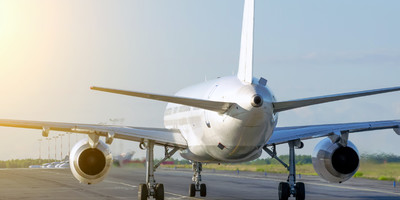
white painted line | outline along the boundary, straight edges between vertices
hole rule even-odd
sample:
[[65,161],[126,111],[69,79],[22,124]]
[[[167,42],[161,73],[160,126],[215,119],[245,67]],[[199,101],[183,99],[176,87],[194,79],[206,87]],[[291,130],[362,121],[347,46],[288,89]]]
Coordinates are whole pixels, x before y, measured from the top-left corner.
[[[400,193],[393,192],[389,191],[385,191],[378,189],[372,189],[357,187],[347,186],[342,186],[330,184],[319,183],[305,182],[307,184],[315,185],[320,186],[336,188],[352,190],[361,191],[376,192],[380,193],[389,194],[400,196]],[[225,174],[215,173],[214,175],[225,177],[229,177],[233,178],[258,180],[266,180],[278,182],[282,182],[284,180],[271,178],[264,177],[266,178],[248,177],[235,175],[231,175]],[[170,171],[172,172],[179,173],[183,173],[192,174],[191,172],[177,171]]]
[[[115,184],[118,184],[134,188],[137,188],[137,186],[126,183],[120,182],[118,182],[106,180],[104,182]],[[184,196],[182,195],[169,192],[167,192],[165,191],[164,193],[168,194],[182,198],[188,198],[196,200],[201,200],[201,199],[190,197]]]
[[115,184],[118,184],[130,187],[134,188],[138,187],[137,186],[126,183],[120,182],[111,181],[107,180],[104,180],[103,182]]
[[164,193],[176,196],[183,198],[187,198],[197,200],[203,200],[198,198],[192,197],[190,197],[177,194],[168,192],[164,192]]
[[370,189],[357,187],[347,186],[332,185],[328,184],[318,183],[313,183],[307,182],[307,184],[315,185],[320,186],[331,187],[343,189],[355,190],[362,191],[375,192],[389,194],[400,196],[400,193],[392,192],[388,191],[384,191],[377,189]]

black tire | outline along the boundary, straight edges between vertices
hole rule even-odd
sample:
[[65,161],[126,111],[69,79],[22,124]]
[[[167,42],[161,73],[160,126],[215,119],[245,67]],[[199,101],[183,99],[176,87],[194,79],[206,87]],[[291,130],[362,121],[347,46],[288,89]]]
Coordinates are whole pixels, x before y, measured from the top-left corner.
[[206,197],[207,192],[206,183],[205,185],[204,183],[200,185],[200,196],[202,197]]
[[163,184],[157,184],[155,188],[155,199],[158,200],[164,200],[164,188]]
[[305,198],[305,187],[304,183],[300,182],[297,182],[295,186],[296,192],[296,200],[304,200]]
[[290,187],[288,183],[286,182],[281,182],[280,181],[278,190],[279,200],[288,200],[288,199],[290,195]]
[[147,200],[148,198],[148,189],[146,184],[141,184],[139,185],[138,194],[138,200]]
[[190,184],[189,191],[189,196],[191,197],[195,197],[196,191],[196,189],[195,184]]

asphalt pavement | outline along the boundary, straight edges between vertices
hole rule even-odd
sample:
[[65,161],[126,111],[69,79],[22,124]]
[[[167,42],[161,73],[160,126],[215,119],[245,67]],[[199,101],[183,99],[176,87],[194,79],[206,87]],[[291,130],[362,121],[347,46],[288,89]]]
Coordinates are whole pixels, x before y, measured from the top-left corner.
[[[138,185],[145,182],[145,173],[144,168],[121,168],[113,167],[107,178],[101,183],[93,185],[88,185],[80,184],[72,175],[69,169],[0,169],[0,199],[89,199],[137,199]],[[191,184],[192,171],[188,169],[161,169],[156,172],[155,178],[159,183],[163,183],[165,188],[165,195],[166,199],[278,199],[278,183],[287,179],[287,175],[277,174],[267,174],[260,172],[239,172],[239,174],[235,171],[221,171],[205,170],[202,175],[203,182],[207,184],[207,198],[196,197],[194,198],[187,197],[190,182]],[[389,200],[400,199],[400,187],[393,187],[393,182],[389,181],[380,181],[357,178],[341,184],[332,184],[325,182],[316,176],[303,176],[297,180],[304,182],[306,186],[306,199],[311,200],[319,200],[323,199],[330,200]]]

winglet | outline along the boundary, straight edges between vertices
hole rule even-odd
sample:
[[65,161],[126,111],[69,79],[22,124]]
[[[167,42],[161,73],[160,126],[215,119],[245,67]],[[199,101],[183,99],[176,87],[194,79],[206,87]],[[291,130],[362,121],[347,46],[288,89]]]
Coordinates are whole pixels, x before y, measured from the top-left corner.
[[241,43],[240,52],[239,67],[237,77],[242,81],[246,83],[252,83],[253,73],[252,75],[253,59],[253,43],[254,21],[254,0],[245,0],[243,17],[242,28]]

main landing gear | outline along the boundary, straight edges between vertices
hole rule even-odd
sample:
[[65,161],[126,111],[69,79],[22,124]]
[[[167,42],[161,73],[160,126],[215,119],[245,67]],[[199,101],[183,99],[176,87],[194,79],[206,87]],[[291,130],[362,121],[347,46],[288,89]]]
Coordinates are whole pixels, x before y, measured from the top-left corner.
[[289,173],[288,177],[287,182],[281,182],[279,185],[278,190],[279,200],[288,200],[288,199],[291,195],[297,199],[295,200],[304,200],[305,198],[305,187],[304,183],[300,182],[296,183],[295,154],[295,147],[299,149],[300,149],[305,145],[299,140],[295,140],[293,141],[289,141],[289,166],[277,157],[275,146],[275,144],[272,148],[272,150],[268,149],[266,145],[262,148],[273,158],[274,158],[281,163],[284,167],[288,169]]
[[172,156],[175,152],[179,150],[179,148],[177,147],[170,151],[169,152],[167,147],[165,147],[165,156],[160,162],[155,165],[154,164],[154,141],[150,140],[146,144],[142,142],[140,145],[141,148],[146,148],[146,184],[140,184],[139,186],[138,197],[139,200],[146,200],[150,197],[152,197],[157,200],[164,200],[164,188],[163,184],[157,183],[156,182],[154,178],[154,174],[155,170],[159,167],[161,163]]
[[192,181],[195,183],[190,184],[189,191],[189,195],[190,197],[194,197],[195,196],[197,191],[199,191],[201,197],[205,197],[207,192],[206,185],[205,183],[200,184],[201,179],[202,163],[198,162],[193,162],[192,164],[192,168],[194,172],[194,174],[192,178]]

